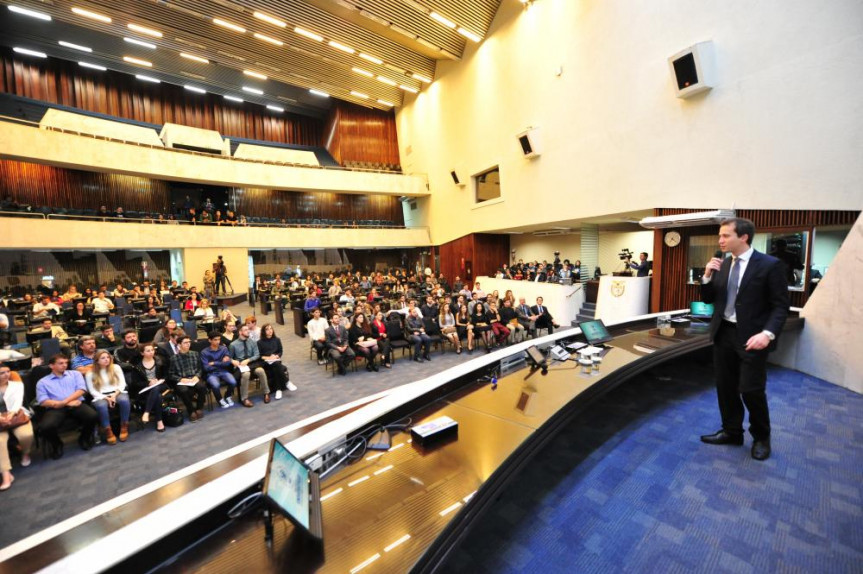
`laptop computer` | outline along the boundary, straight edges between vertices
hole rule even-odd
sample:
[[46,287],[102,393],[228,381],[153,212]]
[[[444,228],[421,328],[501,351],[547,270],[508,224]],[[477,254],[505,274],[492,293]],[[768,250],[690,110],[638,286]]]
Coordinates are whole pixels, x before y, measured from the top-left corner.
[[267,470],[262,492],[265,498],[274,509],[283,515],[299,529],[316,540],[323,541],[319,475],[313,472],[291,453],[286,446],[276,439],[272,439],[268,460]]
[[698,301],[694,301],[690,303],[690,317],[695,319],[708,320],[708,321],[712,319],[714,312],[714,305]]

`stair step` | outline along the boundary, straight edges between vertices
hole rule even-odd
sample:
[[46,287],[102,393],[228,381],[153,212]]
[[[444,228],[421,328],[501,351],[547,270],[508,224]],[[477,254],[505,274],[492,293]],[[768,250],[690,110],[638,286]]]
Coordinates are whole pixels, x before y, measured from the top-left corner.
[[595,310],[596,308],[596,303],[584,302],[582,304],[582,310],[586,309]]

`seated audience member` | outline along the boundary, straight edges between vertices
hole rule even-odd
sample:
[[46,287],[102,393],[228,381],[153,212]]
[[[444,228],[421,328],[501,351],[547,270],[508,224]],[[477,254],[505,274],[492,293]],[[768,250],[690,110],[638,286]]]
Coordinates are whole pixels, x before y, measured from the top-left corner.
[[257,318],[253,315],[244,317],[244,324],[248,327],[249,333],[249,338],[256,342],[260,339],[260,333],[261,335],[260,327],[257,326]]
[[200,303],[199,296],[197,292],[193,291],[189,295],[185,302],[183,307],[185,311],[192,312],[196,310]]
[[312,310],[312,318],[307,324],[307,329],[311,344],[316,351],[318,364],[321,365],[325,363],[324,354],[327,348],[326,343],[326,331],[328,327],[328,323],[321,315],[321,311],[318,307]]
[[517,314],[519,324],[525,329],[528,334],[533,334],[535,330],[535,321],[537,317],[526,303],[525,298],[521,296],[518,305],[515,309]]
[[6,348],[12,344],[15,339],[13,332],[10,329],[10,323],[7,315],[0,312],[0,348]]
[[215,319],[215,314],[209,303],[209,299],[204,298],[200,302],[199,306],[195,309],[194,317],[198,318],[202,318],[202,323],[212,325]]
[[78,341],[78,352],[76,356],[72,358],[70,367],[84,375],[92,371],[97,349],[96,340],[90,335],[81,337]]
[[190,350],[191,346],[191,340],[186,334],[177,336],[178,353],[170,358],[168,381],[180,397],[186,408],[190,422],[195,422],[203,418],[203,408],[206,397],[207,389],[202,379],[201,366],[201,361],[198,353]]
[[128,437],[128,423],[131,410],[131,405],[126,387],[126,380],[122,370],[119,365],[115,365],[111,355],[106,349],[96,352],[93,368],[86,376],[86,384],[93,401],[92,405],[98,413],[104,439],[110,445],[116,444],[117,440],[111,427],[109,409],[118,408],[120,413],[120,427],[119,440],[124,443]]
[[417,362],[422,362],[422,360],[431,361],[430,353],[431,343],[431,338],[426,334],[424,324],[418,310],[414,307],[410,309],[409,314],[406,319],[405,331],[408,336],[408,340],[414,344],[414,355],[413,360]]
[[439,315],[439,306],[432,295],[430,295],[425,298],[425,301],[421,307],[420,312],[423,317],[428,317],[437,318]]
[[471,314],[471,322],[473,326],[474,336],[479,336],[485,344],[486,348],[486,352],[490,352],[492,344],[491,339],[491,335],[492,329],[488,315],[482,303],[477,301]]
[[171,357],[179,353],[179,345],[177,341],[179,337],[185,334],[185,330],[178,328],[171,332],[167,340],[161,343],[156,344],[156,352],[162,356],[166,363],[169,363]]
[[61,301],[66,302],[72,301],[72,300],[81,296],[81,294],[77,291],[77,287],[73,284],[68,287],[66,292],[60,296]]
[[447,338],[457,349],[457,354],[461,354],[462,350],[461,344],[456,325],[455,317],[451,310],[449,305],[444,304],[440,308],[440,313],[438,317],[438,321],[441,331],[442,336]]
[[347,366],[355,359],[355,352],[350,348],[349,341],[349,336],[347,330],[342,323],[342,319],[338,314],[334,314],[331,319],[331,326],[326,331],[326,342],[330,356],[336,364],[339,374],[343,376],[347,374]]
[[352,289],[349,288],[343,293],[339,299],[339,303],[350,306],[354,305],[356,300],[353,294]]
[[139,344],[137,332],[133,329],[125,329],[122,335],[122,345],[114,351],[113,357],[116,364],[120,366],[126,379],[127,384],[131,384],[132,374],[134,368],[134,364],[138,359],[140,355]]
[[219,313],[219,319],[224,323],[232,322],[237,323],[238,319],[232,312],[229,307],[225,306]]
[[[499,310],[499,312],[501,323],[507,327],[512,335],[513,341],[515,341],[517,333],[521,333],[521,338],[524,339],[524,335],[525,327],[520,324],[518,320],[518,315],[512,304],[512,299],[508,298],[504,298],[503,305]],[[507,295],[511,295],[510,291]]]
[[503,301],[510,301],[511,307],[515,307],[516,303],[512,290],[507,290],[503,299]]
[[125,297],[127,295],[127,291],[124,286],[120,283],[118,283],[113,291],[113,296],[116,297],[121,296]]
[[[222,345],[221,334],[216,331],[212,331],[208,334],[209,346],[201,352],[201,360],[205,379],[214,397],[223,409],[235,405],[232,398],[237,382],[232,372],[234,368],[227,346]],[[222,383],[228,386],[224,398],[221,392]]]
[[229,347],[232,342],[236,340],[238,330],[236,321],[227,321],[224,325],[224,329],[221,335],[221,340],[223,345]]
[[113,348],[121,345],[122,343],[119,338],[115,335],[113,327],[110,323],[104,323],[100,329],[100,335],[97,336],[95,340],[97,349]]
[[457,293],[461,292],[465,284],[461,281],[460,276],[456,276],[453,283],[452,287],[453,291]]
[[480,299],[484,298],[488,295],[482,290],[479,282],[475,282],[474,286],[473,293],[477,294]]
[[359,312],[354,314],[349,331],[349,344],[356,354],[365,358],[367,363],[366,367],[367,371],[379,371],[374,359],[379,351],[377,340],[372,333],[371,327],[363,313]]
[[85,381],[81,374],[73,370],[67,370],[69,362],[64,354],[55,354],[49,361],[51,373],[38,381],[36,387],[37,402],[47,410],[39,423],[40,433],[51,447],[51,458],[61,458],[63,451],[63,444],[58,435],[58,430],[67,416],[75,419],[82,425],[78,442],[83,450],[90,450],[93,445],[93,431],[99,421],[99,414],[90,406],[83,402],[83,397],[87,391]]
[[[17,374],[12,373],[9,366],[0,363],[0,425],[0,473],[2,473],[2,483],[0,483],[0,491],[8,490],[15,479],[11,472],[12,466],[8,448],[8,440],[11,434],[17,439],[21,455],[21,467],[28,467],[31,463],[30,453],[34,434],[29,412],[24,405],[24,385]],[[18,418],[27,418],[26,422],[11,427],[12,421]]]
[[51,318],[43,318],[38,328],[32,330],[33,333],[40,333],[47,332],[51,333],[51,337],[63,340],[68,338],[68,334],[66,333],[61,325],[54,324]]
[[264,324],[261,329],[261,337],[257,342],[264,368],[267,373],[268,381],[272,381],[271,387],[276,389],[275,398],[277,400],[281,399],[283,390],[294,391],[298,388],[291,381],[286,367],[282,361],[283,351],[282,343],[279,337],[276,336],[274,328],[271,324]]
[[146,311],[140,318],[142,321],[153,322],[151,325],[156,326],[163,324],[165,318],[163,314],[158,312],[156,308],[151,306]]
[[169,340],[173,331],[177,329],[177,322],[173,319],[168,319],[164,326],[157,331],[152,342],[157,345],[165,342]]
[[260,359],[260,353],[256,342],[250,338],[250,329],[248,323],[240,327],[237,340],[231,343],[229,350],[233,365],[240,371],[240,395],[242,406],[250,408],[254,406],[248,398],[249,384],[252,373],[259,378],[264,395],[264,403],[268,404],[270,400],[270,389],[266,372]]
[[46,295],[43,295],[38,303],[34,304],[32,310],[33,318],[37,318],[48,317],[54,315],[58,315],[60,312],[60,308],[56,303],[52,302],[50,296]]
[[92,319],[92,315],[89,309],[87,309],[83,301],[78,301],[68,319],[67,326],[69,333],[76,336],[88,335],[92,332],[90,323]]
[[547,307],[543,306],[543,298],[539,296],[536,300],[537,304],[531,308],[531,312],[535,317],[535,327],[538,329],[544,328],[548,329],[548,333],[552,334],[555,327],[559,327],[559,324],[554,321]]
[[156,430],[163,433],[165,429],[162,414],[162,393],[168,389],[166,382],[168,367],[164,360],[156,354],[156,347],[151,342],[141,345],[141,359],[134,364],[133,382],[130,386],[130,391],[135,398],[140,397],[142,389],[149,389],[145,394],[146,405],[142,414],[142,423],[147,424],[152,416],[156,422]]
[[[474,337],[473,326],[467,305],[462,304],[455,316],[455,322],[457,334],[460,340],[466,337],[468,344],[468,354],[472,354],[473,350]],[[463,296],[459,298],[463,300]]]
[[489,318],[493,333],[497,340],[496,342],[497,346],[503,346],[510,334],[509,328],[504,324],[498,311],[496,303],[490,303],[487,315]]
[[374,314],[374,318],[371,322],[370,326],[372,335],[377,341],[383,361],[384,368],[392,368],[392,351],[390,342],[387,333],[383,313],[380,309],[380,305],[374,305],[377,309]]
[[476,306],[478,305],[482,307],[484,312],[487,311],[487,307],[485,303],[479,300],[479,295],[475,292],[471,295],[471,299],[467,304],[469,312],[472,315],[474,312]]
[[316,292],[310,291],[304,303],[304,312],[309,313],[314,309],[320,306],[320,301],[318,298]]

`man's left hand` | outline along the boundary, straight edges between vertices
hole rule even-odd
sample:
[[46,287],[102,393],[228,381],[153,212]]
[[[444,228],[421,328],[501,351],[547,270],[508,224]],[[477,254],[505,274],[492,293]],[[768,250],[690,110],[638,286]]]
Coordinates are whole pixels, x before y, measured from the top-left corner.
[[759,333],[749,338],[746,345],[745,350],[748,351],[755,351],[764,349],[770,344],[770,339],[765,333]]

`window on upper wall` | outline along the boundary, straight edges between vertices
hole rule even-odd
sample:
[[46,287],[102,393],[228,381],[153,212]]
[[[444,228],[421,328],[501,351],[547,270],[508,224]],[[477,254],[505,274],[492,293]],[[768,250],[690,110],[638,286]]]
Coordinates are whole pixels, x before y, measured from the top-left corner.
[[500,179],[500,175],[498,166],[494,167],[473,177],[475,184],[475,191],[476,203],[480,203],[491,200],[501,198]]

